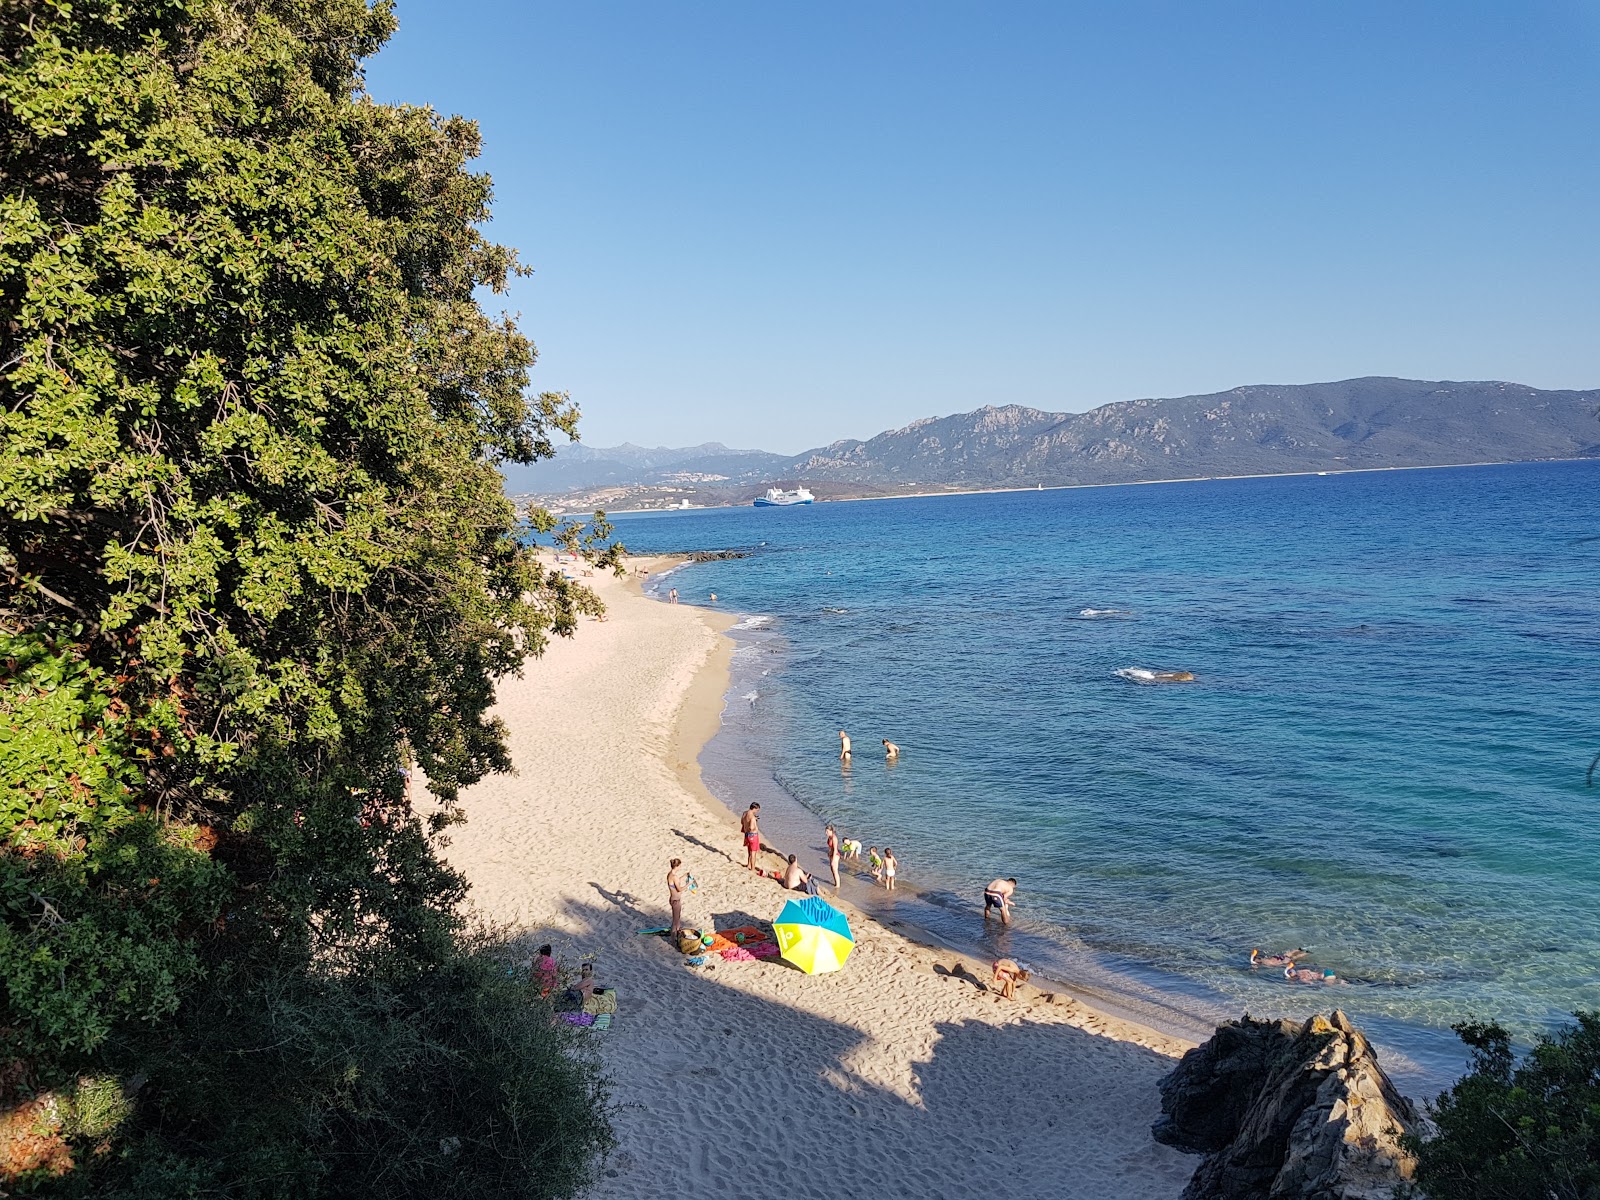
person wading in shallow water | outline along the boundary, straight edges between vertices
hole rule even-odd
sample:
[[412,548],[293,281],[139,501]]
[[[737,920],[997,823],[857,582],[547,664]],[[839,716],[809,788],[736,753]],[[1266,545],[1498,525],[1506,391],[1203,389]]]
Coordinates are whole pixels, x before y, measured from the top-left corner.
[[839,730],[838,735],[841,744],[840,757],[843,760],[849,760],[852,755],[852,746],[851,739],[845,731]]
[[1002,878],[992,881],[984,890],[984,921],[988,920],[992,909],[998,909],[1002,925],[1009,925],[1010,917],[1010,906],[1017,884],[1016,878]]
[[830,824],[826,827],[827,847],[830,868],[834,885],[837,890],[840,886],[840,875],[839,871],[840,859],[840,840],[834,826]]
[[760,835],[758,824],[760,804],[753,801],[741,819],[741,828],[747,853],[747,869],[757,870],[756,857],[760,850]]

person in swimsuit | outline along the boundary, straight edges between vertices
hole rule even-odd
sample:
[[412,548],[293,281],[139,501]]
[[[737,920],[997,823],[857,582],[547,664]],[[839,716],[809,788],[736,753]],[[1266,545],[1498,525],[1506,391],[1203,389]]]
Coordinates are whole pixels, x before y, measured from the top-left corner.
[[810,891],[805,884],[811,882],[811,877],[806,872],[805,867],[800,866],[800,859],[794,854],[790,854],[789,861],[784,868],[784,876],[780,882],[791,891]]
[[983,916],[986,923],[989,918],[992,909],[997,909],[1003,926],[1009,925],[1011,900],[1017,885],[1016,878],[1001,878],[991,882],[984,890],[984,907]]
[[834,826],[830,824],[826,827],[827,847],[830,869],[836,890],[840,887],[840,840]]
[[885,846],[883,853],[883,864],[884,882],[887,890],[891,891],[895,890],[895,882],[898,864],[891,847]]
[[845,730],[841,730],[837,732],[841,743],[840,758],[843,760],[849,760],[852,755],[852,742]]
[[885,750],[887,760],[895,760],[899,757],[900,751],[898,745],[886,739],[881,739]]
[[747,855],[747,869],[757,870],[756,857],[760,850],[760,834],[758,826],[760,803],[752,802],[741,819],[741,828]]
[[1018,982],[1025,982],[1029,977],[1029,972],[1014,960],[1002,958],[993,963],[992,983],[999,985],[1000,994],[1007,999],[1015,999],[1015,987]]
[[881,882],[883,863],[883,859],[877,847],[873,846],[868,848],[868,861],[874,882]]
[[669,871],[666,877],[672,919],[670,929],[670,936],[676,940],[682,929],[682,907],[684,896],[688,888],[687,872],[683,871],[681,858],[673,858],[669,864]]

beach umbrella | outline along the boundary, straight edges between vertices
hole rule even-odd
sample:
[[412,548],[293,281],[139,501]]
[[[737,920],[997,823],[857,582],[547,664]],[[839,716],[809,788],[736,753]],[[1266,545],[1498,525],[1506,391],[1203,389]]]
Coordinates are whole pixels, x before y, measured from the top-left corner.
[[822,973],[839,970],[852,951],[854,942],[846,917],[842,912],[817,896],[788,901],[772,923],[782,956],[808,974]]

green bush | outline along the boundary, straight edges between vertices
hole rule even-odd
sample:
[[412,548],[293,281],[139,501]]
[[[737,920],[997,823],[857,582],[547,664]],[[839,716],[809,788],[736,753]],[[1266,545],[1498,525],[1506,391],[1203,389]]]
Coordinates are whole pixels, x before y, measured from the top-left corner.
[[1423,1194],[1436,1200],[1597,1200],[1600,1196],[1600,1011],[1579,1011],[1575,1023],[1543,1038],[1518,1062],[1508,1031],[1494,1024],[1472,1023],[1456,1026],[1457,1033],[1472,1049],[1471,1069],[1428,1109],[1436,1130],[1429,1136],[1410,1139],[1418,1160],[1416,1182]]

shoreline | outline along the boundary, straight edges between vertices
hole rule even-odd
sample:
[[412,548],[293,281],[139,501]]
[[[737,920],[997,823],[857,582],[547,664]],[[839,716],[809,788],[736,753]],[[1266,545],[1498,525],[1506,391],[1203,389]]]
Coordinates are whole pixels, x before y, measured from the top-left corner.
[[[818,498],[815,504],[854,503],[961,496],[1147,486],[1202,482],[1219,482],[1240,479],[1269,479],[1332,476],[1394,472],[1463,469],[1496,466],[1543,465],[1555,463],[1596,461],[1590,458],[1567,458],[1516,460],[1490,460],[1461,463],[1424,464],[1371,467],[1336,467],[1332,469],[1195,476],[1164,479],[1144,479],[1088,483],[1017,486],[914,492],[889,495]],[[605,509],[607,517],[749,508],[748,502],[725,504],[696,504],[686,508]],[[588,512],[573,512],[568,516],[589,516]]]
[[484,919],[512,927],[530,947],[549,940],[566,969],[593,960],[601,983],[618,988],[618,1014],[611,1029],[576,1033],[604,1062],[618,1144],[591,1196],[632,1200],[682,1192],[735,1197],[778,1178],[800,1200],[833,1200],[843,1180],[851,1194],[967,1195],[978,1176],[1004,1177],[1013,1197],[1177,1197],[1196,1161],[1153,1141],[1148,1130],[1160,1107],[1155,1085],[1188,1044],[1027,985],[1010,1002],[987,990],[987,963],[918,945],[876,918],[848,907],[856,948],[842,972],[811,977],[777,960],[709,963],[694,970],[663,938],[638,935],[666,922],[665,860],[680,856],[700,885],[685,903],[685,926],[723,929],[770,919],[791,894],[744,869],[736,824],[698,779],[698,744],[719,726],[733,623],[722,614],[647,600],[636,578],[591,581],[610,611],[604,623],[587,621],[496,691],[517,775],[487,778],[462,794],[468,822],[450,830],[443,854],[471,882],[470,905]]

